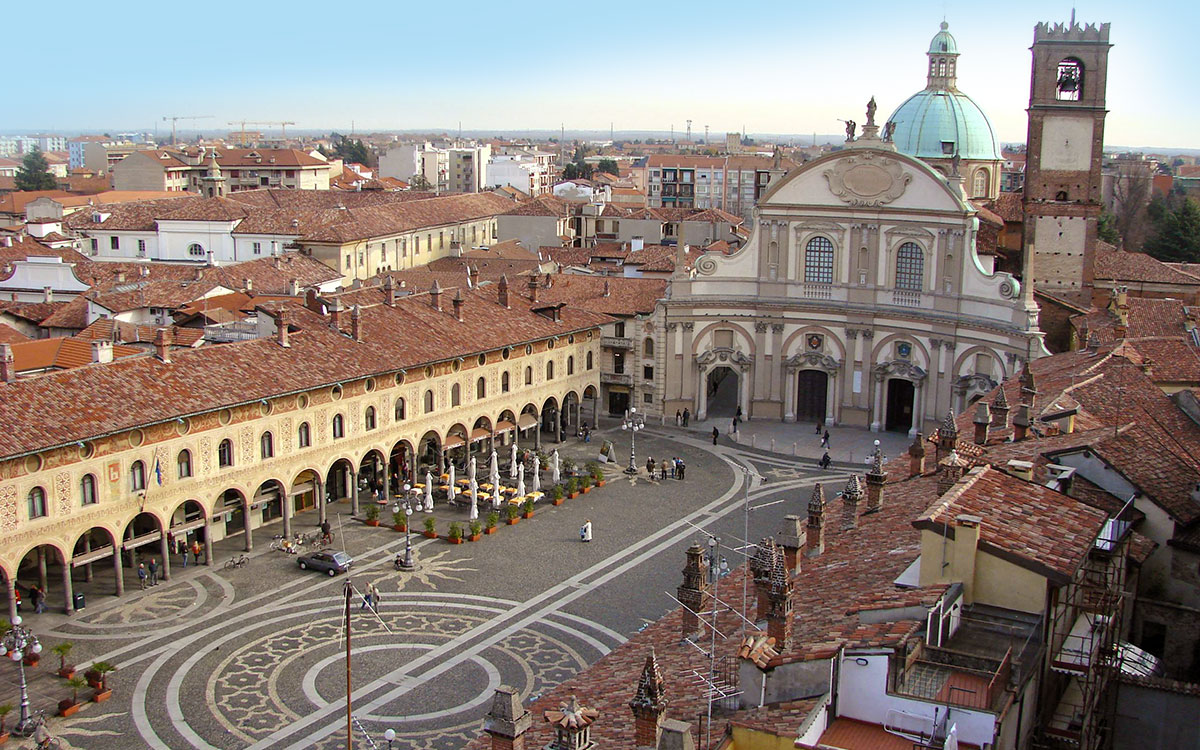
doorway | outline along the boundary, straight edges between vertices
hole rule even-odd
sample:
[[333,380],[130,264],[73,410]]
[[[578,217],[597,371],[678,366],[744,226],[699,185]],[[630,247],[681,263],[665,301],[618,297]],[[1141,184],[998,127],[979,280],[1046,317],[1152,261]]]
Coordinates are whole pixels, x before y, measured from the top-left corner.
[[913,411],[915,395],[915,388],[911,381],[893,378],[887,381],[887,396],[885,430],[908,432],[913,424]]
[[733,418],[737,412],[739,404],[739,377],[735,371],[728,367],[717,367],[709,372],[706,381],[707,408],[706,413],[708,418],[716,418],[720,417]]
[[623,416],[629,407],[630,403],[629,394],[628,390],[622,391],[618,391],[610,389],[608,394],[609,396],[608,411],[611,416]]
[[827,403],[829,375],[823,371],[815,370],[805,370],[799,372],[797,377],[796,418],[797,422],[811,422],[824,421],[827,415]]

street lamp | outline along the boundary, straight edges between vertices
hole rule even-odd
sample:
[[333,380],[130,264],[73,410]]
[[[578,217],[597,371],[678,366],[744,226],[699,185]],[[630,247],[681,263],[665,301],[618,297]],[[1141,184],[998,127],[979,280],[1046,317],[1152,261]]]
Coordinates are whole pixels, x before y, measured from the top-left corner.
[[388,743],[388,749],[392,750],[393,744],[396,737],[396,731],[390,728],[385,731],[383,737]]
[[631,443],[629,465],[623,472],[630,475],[636,475],[638,471],[636,464],[635,451],[636,437],[636,433],[644,428],[645,424],[645,418],[644,414],[638,414],[635,406],[626,411],[624,418],[621,425],[622,430],[629,430],[631,433]]
[[12,619],[12,627],[0,640],[0,657],[7,655],[20,666],[20,718],[13,731],[19,736],[29,736],[36,729],[36,722],[31,721],[27,684],[23,661],[25,653],[39,654],[42,649],[40,642],[32,632],[21,625],[23,619],[18,615]]
[[[405,531],[405,550],[404,557],[400,564],[401,569],[412,570],[415,566],[412,554],[412,550],[410,538],[411,528],[411,519],[413,512],[409,499],[410,485],[406,482],[403,486],[405,497],[404,511],[406,516]],[[396,503],[393,507],[394,512],[399,512],[399,503]]]

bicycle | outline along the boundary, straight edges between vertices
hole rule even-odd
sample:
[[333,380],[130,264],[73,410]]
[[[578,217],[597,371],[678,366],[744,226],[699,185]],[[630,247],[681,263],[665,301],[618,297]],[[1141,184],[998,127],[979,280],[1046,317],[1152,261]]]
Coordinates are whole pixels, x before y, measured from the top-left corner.
[[246,566],[250,559],[244,554],[241,555],[236,556],[225,562],[223,568],[227,570],[235,568],[240,568]]
[[46,727],[47,721],[44,711],[38,711],[31,716],[28,725],[34,727],[28,734],[35,740],[34,750],[59,750],[62,746],[62,741],[58,738],[51,735]]

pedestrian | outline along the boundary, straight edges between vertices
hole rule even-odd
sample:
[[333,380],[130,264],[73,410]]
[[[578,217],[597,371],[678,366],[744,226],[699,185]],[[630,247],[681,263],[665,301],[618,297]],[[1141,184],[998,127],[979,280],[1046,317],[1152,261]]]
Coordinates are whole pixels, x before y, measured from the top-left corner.
[[714,426],[712,432],[712,442],[714,446],[717,445],[719,434],[718,428]]
[[830,455],[828,451],[825,451],[819,463],[820,468],[827,469],[832,463]]
[[661,479],[664,480],[667,478],[668,470],[668,464],[665,456],[660,462]]
[[139,563],[137,571],[137,575],[139,580],[140,589],[143,590],[146,588],[147,575],[144,564]]
[[682,426],[682,414],[680,410],[677,410],[675,417],[676,425],[678,427]]
[[149,579],[149,585],[154,586],[158,584],[159,565],[158,564],[156,558],[152,558],[148,567]]
[[22,595],[19,586],[18,587],[14,581],[14,592],[13,590],[15,608],[18,614],[21,612],[22,599]]
[[731,423],[731,433],[737,433],[738,429],[738,419],[735,415]]
[[182,559],[182,566],[186,569],[188,562],[188,556],[189,550],[186,542],[186,538],[180,538],[178,546],[178,551],[181,555]]
[[823,429],[823,424],[819,419],[815,426],[815,434],[820,435]]
[[686,427],[689,425],[690,415],[690,411],[688,408],[684,408],[682,416],[683,422],[683,426]]
[[44,612],[45,608],[45,592],[37,585],[31,587],[31,597],[33,604],[35,614],[40,614]]
[[362,604],[360,604],[360,610],[369,607],[374,610],[373,600],[374,601],[374,583],[367,583]]
[[327,545],[332,543],[331,526],[327,518],[320,525],[322,536],[322,543]]
[[655,464],[654,460],[652,456],[647,457],[647,461],[646,465],[648,477],[652,479],[654,474],[654,470]]
[[382,601],[382,596],[380,591],[378,587],[374,587],[373,590],[374,597],[372,610],[377,614]]
[[742,406],[738,405],[735,414],[735,420],[741,421],[743,414]]
[[592,541],[592,523],[589,519],[584,522],[580,529],[581,542],[587,543]]
[[679,461],[677,457],[672,457],[671,462],[671,469],[670,467],[671,474],[671,478],[676,478],[677,473],[678,461]]
[[830,446],[830,435],[827,429],[826,429],[823,434],[821,442],[821,447],[828,449]]
[[683,480],[685,478],[685,474],[686,466],[684,461],[680,458],[678,465],[677,472],[677,476],[679,480]]
[[194,540],[192,544],[193,563],[196,565],[199,565],[199,561],[201,550],[200,544],[198,540]]

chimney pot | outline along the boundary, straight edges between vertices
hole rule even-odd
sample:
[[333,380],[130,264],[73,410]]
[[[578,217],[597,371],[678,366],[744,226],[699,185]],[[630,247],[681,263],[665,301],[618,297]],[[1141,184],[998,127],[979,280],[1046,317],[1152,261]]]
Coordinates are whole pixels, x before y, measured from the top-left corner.
[[118,271],[116,275],[116,283],[124,283],[126,278],[124,271]]
[[862,478],[857,474],[853,474],[849,478],[843,492],[843,512],[842,529],[847,530],[857,528],[858,506],[863,497]]
[[173,342],[173,334],[171,330],[166,328],[160,328],[156,330],[154,345],[157,358],[165,363],[170,363],[170,347]]
[[664,690],[664,681],[653,648],[648,654],[638,682],[635,696],[629,704],[634,716],[634,744],[640,750],[651,750],[657,747],[659,742],[660,725],[664,717],[667,706]]
[[682,630],[681,637],[685,640],[700,634],[700,621],[694,613],[703,610],[708,600],[709,589],[708,568],[704,560],[704,549],[697,543],[693,543],[686,551],[686,562],[683,571],[683,582],[677,589],[677,597],[688,609],[684,610],[681,626]]
[[992,416],[992,427],[998,430],[1003,430],[1008,428],[1008,413],[1010,409],[1004,391],[1003,384],[997,390],[997,395],[993,398],[990,409]]
[[441,311],[440,298],[442,291],[436,279],[435,279],[430,291],[430,305],[436,310]]
[[675,719],[664,719],[661,725],[661,735],[656,750],[695,750],[696,746],[695,741],[692,735],[691,725],[687,722]]
[[524,735],[532,725],[532,718],[528,711],[521,705],[519,694],[516,689],[506,685],[502,685],[495,690],[491,709],[485,717],[484,730],[491,736],[491,750],[524,750]]
[[286,348],[290,348],[289,333],[289,319],[290,317],[288,309],[280,309],[276,316],[276,339],[279,346]]
[[6,383],[10,383],[16,380],[16,371],[11,344],[5,343],[0,345],[0,380]]
[[1018,405],[1013,421],[1013,437],[1014,441],[1025,440],[1028,436],[1030,424],[1030,404],[1023,404]]
[[329,309],[330,323],[335,330],[340,330],[341,320],[343,307],[340,299],[334,299]]
[[464,299],[461,293],[461,290],[458,290],[455,296],[452,300],[453,312],[455,318],[460,322],[464,321],[462,310]]
[[[91,361],[94,363],[107,363],[113,361],[113,343],[109,341],[93,341],[91,344]],[[116,332],[114,327],[114,337]]]
[[1033,470],[1034,466],[1032,462],[1014,459],[1007,462],[1008,473],[1014,476],[1027,481],[1033,481]]
[[910,458],[910,471],[909,476],[912,477],[923,475],[925,471],[926,448],[922,434],[918,431],[913,442],[909,447],[908,451]]
[[538,292],[539,284],[536,277],[531,277],[528,283],[528,286],[530,294],[531,302],[535,304],[538,303]]
[[509,288],[507,276],[502,274],[498,282],[498,298],[499,304],[507,309],[510,307],[509,294]]
[[784,551],[786,567],[790,574],[796,575],[801,572],[802,551],[806,545],[807,535],[806,530],[801,518],[796,515],[787,515],[783,520],[782,526],[777,535],[777,541]]
[[249,292],[253,291],[253,280],[249,278],[243,278],[243,287],[245,292]]
[[824,513],[826,502],[823,486],[818,482],[814,487],[808,506],[806,549],[805,554],[810,557],[820,555],[824,549],[824,528],[825,524]]
[[974,427],[974,442],[979,445],[986,445],[988,437],[988,431],[992,420],[988,403],[981,400],[976,403],[976,412],[973,419]]
[[362,332],[361,311],[360,306],[356,304],[353,308],[351,314],[351,328],[352,338],[356,341],[362,342]]
[[775,639],[774,649],[782,655],[791,651],[793,646],[792,599],[792,589],[791,578],[786,569],[783,550],[776,548],[771,569],[768,597],[767,628],[768,636]]
[[54,296],[52,287],[48,286],[43,286],[44,302],[47,303],[52,303],[54,300]]
[[887,479],[887,474],[883,469],[883,454],[878,442],[876,441],[875,451],[872,461],[871,469],[866,473],[867,497],[867,505],[865,513],[875,513],[882,509],[883,501],[883,492]]
[[389,275],[385,277],[383,285],[384,299],[385,304],[390,307],[394,307],[395,303],[395,292],[396,294],[395,283],[393,277]]

